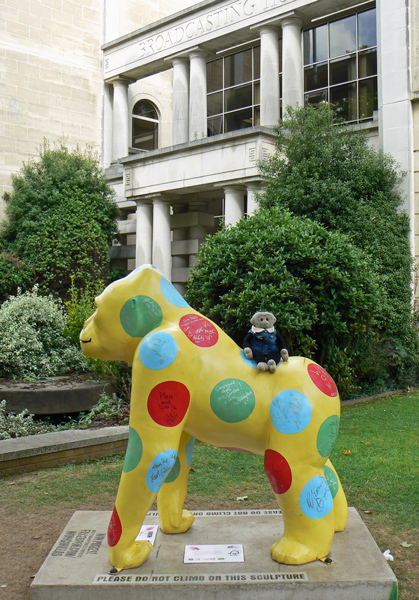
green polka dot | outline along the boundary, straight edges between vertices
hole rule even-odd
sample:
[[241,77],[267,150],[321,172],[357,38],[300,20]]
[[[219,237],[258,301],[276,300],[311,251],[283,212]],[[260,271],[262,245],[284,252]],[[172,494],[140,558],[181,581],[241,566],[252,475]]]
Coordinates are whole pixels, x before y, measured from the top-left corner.
[[177,457],[174,465],[172,469],[167,476],[165,480],[165,483],[171,483],[176,480],[179,475],[181,468],[179,457]]
[[237,379],[225,379],[215,386],[211,394],[211,407],[216,416],[226,423],[237,423],[243,421],[249,417],[253,411],[255,406],[255,396],[250,386],[246,383]]
[[131,298],[125,303],[120,312],[120,318],[121,324],[125,332],[132,337],[143,337],[161,324],[163,316],[161,308],[152,298],[145,296],[136,296]]
[[317,447],[318,451],[321,456],[326,457],[330,456],[336,440],[338,434],[339,424],[339,418],[337,415],[333,415],[324,421],[319,430],[317,437]]
[[326,466],[324,468],[324,472],[325,478],[327,482],[333,499],[337,495],[339,488],[339,482],[337,477],[335,473],[330,467]]
[[129,432],[128,444],[124,462],[123,467],[123,471],[126,473],[131,471],[137,467],[141,459],[143,450],[142,442],[140,437],[136,430],[130,427]]

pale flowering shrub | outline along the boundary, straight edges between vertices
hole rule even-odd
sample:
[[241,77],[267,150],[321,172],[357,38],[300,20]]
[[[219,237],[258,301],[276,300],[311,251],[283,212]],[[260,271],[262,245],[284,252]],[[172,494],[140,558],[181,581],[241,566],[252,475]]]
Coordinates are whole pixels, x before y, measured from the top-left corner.
[[5,400],[0,402],[0,440],[9,439],[56,431],[58,428],[48,423],[33,420],[33,415],[29,414],[28,410],[24,409],[21,413],[17,414],[7,413]]
[[15,379],[31,380],[73,372],[81,372],[87,368],[85,360],[79,348],[73,345],[64,333],[66,325],[66,315],[60,301],[55,299],[51,296],[39,296],[35,285],[33,291],[22,293],[18,290],[17,296],[11,296],[0,307],[0,377]]

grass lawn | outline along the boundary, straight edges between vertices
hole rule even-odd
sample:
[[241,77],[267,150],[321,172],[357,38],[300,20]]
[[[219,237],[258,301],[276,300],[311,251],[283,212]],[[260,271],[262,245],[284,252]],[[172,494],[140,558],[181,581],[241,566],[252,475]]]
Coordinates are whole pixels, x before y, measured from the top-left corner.
[[[389,549],[394,558],[391,565],[400,583],[399,597],[403,600],[419,600],[419,393],[413,392],[343,408],[340,433],[331,459],[339,474],[350,505],[358,510],[382,551]],[[22,515],[22,521],[34,510],[58,505],[80,504],[109,501],[109,510],[113,506],[124,457],[118,455],[107,459],[43,471],[36,474],[24,474],[2,479],[0,483],[0,504],[11,507]],[[195,449],[189,481],[187,508],[231,508],[276,507],[275,499],[263,470],[263,457],[221,450],[198,443]]]

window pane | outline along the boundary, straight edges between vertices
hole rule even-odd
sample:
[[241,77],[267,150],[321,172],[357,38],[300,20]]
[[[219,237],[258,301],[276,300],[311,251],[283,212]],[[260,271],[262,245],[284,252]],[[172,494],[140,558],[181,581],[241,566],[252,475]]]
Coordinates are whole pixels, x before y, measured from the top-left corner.
[[356,16],[354,15],[349,17],[330,23],[330,57],[335,57],[350,53],[356,50]]
[[237,110],[236,109],[252,105],[252,84],[236,88],[230,89],[225,91],[225,111]]
[[214,118],[208,119],[208,137],[209,137],[223,133],[222,128],[222,117],[216,117]]
[[304,48],[304,63],[305,65],[326,60],[328,59],[327,30],[327,25],[324,25],[304,32],[303,36]]
[[260,108],[259,106],[255,106],[254,109],[254,121],[253,125],[256,126],[260,125]]
[[351,83],[330,88],[330,101],[334,108],[338,117],[348,121],[357,120],[357,87],[356,83]]
[[374,49],[359,53],[359,78],[371,76],[377,74],[377,51]]
[[360,113],[359,118],[361,119],[372,118],[374,111],[378,109],[377,88],[377,80],[375,77],[370,79],[364,80],[359,83],[359,111]]
[[255,83],[254,86],[254,104],[260,104],[260,83]]
[[157,148],[157,124],[154,122],[136,117],[133,117],[132,122],[132,147],[135,148],[149,151]]
[[305,94],[305,105],[310,104],[314,106],[318,106],[322,104],[327,102],[327,90],[325,89],[326,90],[321,90],[316,92],[308,93],[310,94]]
[[375,9],[374,9],[358,14],[358,49],[368,48],[369,47],[376,46],[377,42],[376,27],[376,13]]
[[158,120],[158,116],[157,111],[154,105],[147,101],[140,101],[135,104],[133,111],[133,115],[141,116]]
[[223,88],[223,77],[222,73],[223,69],[223,59],[220,59],[207,63],[207,91],[210,92],[217,91]]
[[225,132],[238,130],[240,129],[252,127],[252,107],[247,109],[238,111],[231,113],[225,115]]
[[330,85],[347,82],[356,79],[356,58],[353,54],[353,56],[336,60],[330,62]]
[[252,50],[250,49],[224,58],[225,78],[225,87],[229,87],[252,80]]
[[223,91],[214,93],[208,95],[207,100],[207,110],[208,116],[212,116],[223,112]]
[[258,46],[253,48],[253,55],[254,69],[254,73],[253,78],[256,79],[260,79],[260,46]]
[[308,91],[315,89],[321,88],[327,86],[328,82],[328,74],[327,63],[324,63],[316,65],[310,67],[306,67],[304,71],[304,76],[305,90]]

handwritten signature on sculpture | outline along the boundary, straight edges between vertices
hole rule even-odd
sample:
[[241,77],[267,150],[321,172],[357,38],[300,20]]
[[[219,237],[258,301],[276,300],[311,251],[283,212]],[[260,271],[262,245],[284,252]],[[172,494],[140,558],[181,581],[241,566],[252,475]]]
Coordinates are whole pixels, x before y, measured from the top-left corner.
[[323,511],[326,497],[330,492],[329,488],[327,484],[326,480],[322,479],[318,486],[314,489],[310,490],[307,494],[307,505],[315,510],[320,513]]
[[175,460],[177,455],[176,453],[172,453],[172,455],[168,457],[163,457],[160,462],[156,463],[152,465],[152,472],[150,476],[151,482],[160,481],[164,481],[166,477],[172,469],[173,465],[173,461]]

